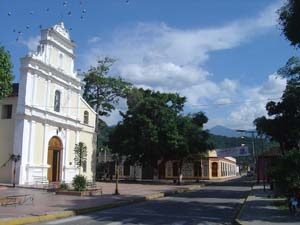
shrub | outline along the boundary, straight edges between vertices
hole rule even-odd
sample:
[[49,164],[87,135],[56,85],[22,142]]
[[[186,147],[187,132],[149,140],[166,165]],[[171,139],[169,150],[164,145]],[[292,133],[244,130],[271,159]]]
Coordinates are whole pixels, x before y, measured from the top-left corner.
[[72,185],[73,185],[75,191],[82,191],[86,190],[87,184],[87,182],[86,178],[82,175],[76,175],[73,179]]
[[273,162],[273,164],[269,170],[269,174],[275,182],[275,185],[279,194],[287,194],[293,192],[299,193],[300,189],[300,151],[298,150],[291,150],[285,155]]
[[60,183],[59,189],[63,190],[67,190],[68,188],[68,184],[64,183],[66,182],[61,182],[63,183]]

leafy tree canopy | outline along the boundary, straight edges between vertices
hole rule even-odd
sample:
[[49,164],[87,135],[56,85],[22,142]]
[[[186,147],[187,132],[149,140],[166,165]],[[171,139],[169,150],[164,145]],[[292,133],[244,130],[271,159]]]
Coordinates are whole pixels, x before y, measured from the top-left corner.
[[287,0],[285,4],[278,10],[279,18],[279,24],[281,25],[281,29],[283,33],[286,37],[291,43],[291,45],[298,47],[300,46],[300,22],[299,24],[300,18],[300,1],[298,0]]
[[271,101],[267,103],[266,108],[268,112],[269,118],[263,117],[257,118],[254,122],[258,131],[267,135],[271,136],[273,140],[277,141],[280,145],[281,149],[283,153],[294,148],[299,149],[300,147],[300,100],[300,62],[299,58],[293,57],[287,62],[285,67],[279,69],[278,73],[283,77],[288,79],[286,88],[281,98],[281,101],[276,103],[276,102]]
[[293,191],[299,192],[300,190],[300,152],[297,150],[292,150],[285,155],[281,157],[274,161],[268,170],[269,175],[274,179],[279,190],[285,193],[290,193]]
[[208,143],[209,135],[208,131],[203,130],[203,126],[208,120],[204,113],[198,111],[198,113],[186,115],[186,116],[179,115],[177,118],[177,128],[179,135],[180,144],[174,148],[170,149],[168,158],[171,159],[180,161],[180,167],[184,160],[189,160],[190,157],[195,157],[197,154],[205,152],[209,149],[212,149],[212,145]]
[[12,66],[10,54],[6,51],[4,47],[2,47],[4,46],[0,47],[0,100],[9,95],[12,91],[12,83],[13,79],[12,70],[13,66]]
[[207,146],[205,142],[208,137],[208,133],[202,130],[203,124],[207,122],[207,117],[202,113],[185,116],[181,115],[185,101],[185,97],[181,97],[177,94],[171,93],[162,93],[149,90],[137,89],[133,89],[128,96],[128,110],[125,114],[121,113],[123,121],[118,124],[110,137],[110,145],[113,151],[126,156],[128,161],[132,163],[139,163],[145,165],[150,165],[156,168],[158,160],[164,161],[182,159],[191,154],[196,153],[202,150],[207,150]]
[[114,59],[107,57],[103,59],[98,60],[97,66],[90,68],[87,72],[83,73],[84,78],[83,80],[85,84],[84,87],[83,97],[91,106],[97,112],[99,116],[108,116],[115,108],[115,104],[118,103],[120,98],[125,98],[131,86],[131,84],[116,76],[109,75],[111,67],[115,61]]

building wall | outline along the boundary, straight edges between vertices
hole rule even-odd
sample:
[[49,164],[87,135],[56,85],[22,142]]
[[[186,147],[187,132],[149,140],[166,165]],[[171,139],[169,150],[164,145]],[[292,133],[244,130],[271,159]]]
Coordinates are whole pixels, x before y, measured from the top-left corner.
[[[220,157],[203,157],[203,159],[196,160],[192,162],[185,162],[182,167],[182,171],[183,179],[201,180],[216,179],[222,179],[236,176],[236,162],[235,158],[229,157],[222,158]],[[158,175],[159,179],[168,179],[173,180],[178,179],[179,175],[178,161],[167,161],[163,166],[158,162],[159,168]],[[149,168],[134,166],[130,166],[130,172],[129,176],[124,174],[125,168],[124,161],[125,163],[125,157],[119,168],[119,173],[120,179],[144,179],[142,173]],[[98,163],[106,163],[110,162],[113,163],[112,156],[108,153],[103,152],[98,155]],[[212,164],[217,162],[217,171],[216,176],[213,176],[212,171]],[[154,174],[152,174],[148,179],[154,179]],[[163,169],[163,174],[161,174],[160,169],[161,165]],[[114,171],[117,169],[114,164]],[[112,175],[116,174],[113,171]]]
[[87,149],[87,155],[86,172],[83,171],[83,168],[81,168],[82,173],[81,174],[87,177],[88,180],[93,180],[95,176],[96,161],[94,160],[96,156],[96,151],[95,147],[96,141],[96,135],[93,136],[93,138],[91,138],[91,134],[87,132],[81,132],[80,135],[80,142],[82,142],[86,145]]
[[[48,181],[48,169],[53,165],[48,165],[48,149],[51,138],[56,137],[61,143],[62,148],[59,153],[60,157],[60,161],[59,165],[60,171],[60,181],[71,182],[73,178],[79,171],[74,162],[74,146],[81,141],[87,145],[88,155],[86,175],[88,179],[94,179],[95,162],[95,113],[80,96],[81,88],[82,84],[74,72],[74,59],[73,48],[75,47],[63,25],[63,23],[42,31],[41,40],[37,52],[28,54],[27,56],[21,59],[21,71],[17,109],[15,113],[16,118],[14,131],[9,135],[13,141],[13,152],[22,156],[21,161],[17,167],[17,179],[19,184],[34,184]],[[59,113],[55,111],[54,106],[55,92],[60,91],[60,108]],[[84,111],[89,111],[89,123],[84,125],[83,116]]]
[[[207,158],[202,160],[198,160],[193,162],[187,162],[183,163],[182,169],[182,173],[183,179],[208,179],[208,162]],[[177,161],[167,161],[165,165],[165,179],[177,179],[179,174],[179,171],[175,169],[179,167],[176,166]],[[195,170],[197,167],[197,173]]]
[[[0,101],[0,167],[8,160],[10,155],[13,154],[13,141],[14,137],[15,119],[15,115],[17,103],[17,97],[10,97],[4,99]],[[0,182],[11,182],[12,178],[12,162],[8,162],[5,167],[0,168]],[[1,114],[2,116],[2,111],[3,105],[7,105],[5,104],[10,104],[13,106],[12,111],[12,118],[10,119],[2,119]]]
[[[182,171],[183,179],[217,179],[236,176],[236,165],[235,161],[231,161],[225,158],[211,157],[208,158],[201,161],[197,161],[185,163],[183,164]],[[178,177],[178,173],[174,176],[174,163],[176,163],[176,161],[170,162],[172,161],[166,162],[165,177],[167,179],[177,179]],[[213,168],[212,170],[213,163],[217,163],[217,174],[213,174]],[[199,167],[198,172],[194,171]],[[201,174],[199,173],[201,170]],[[201,165],[202,162],[202,167]],[[212,176],[215,175],[217,176]]]
[[[209,179],[216,179],[230,177],[236,176],[236,162],[225,158],[215,157],[210,157],[209,160]],[[217,176],[213,176],[213,163],[217,163]]]

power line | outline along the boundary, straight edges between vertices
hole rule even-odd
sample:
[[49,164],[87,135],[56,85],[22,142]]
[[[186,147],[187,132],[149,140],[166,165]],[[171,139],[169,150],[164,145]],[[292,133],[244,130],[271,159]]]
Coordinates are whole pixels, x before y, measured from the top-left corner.
[[282,99],[280,98],[267,98],[269,99],[259,100],[252,100],[240,101],[224,103],[219,103],[203,104],[186,104],[192,107],[201,107],[218,106],[223,106],[234,105],[248,103],[257,103],[261,102],[277,100]]

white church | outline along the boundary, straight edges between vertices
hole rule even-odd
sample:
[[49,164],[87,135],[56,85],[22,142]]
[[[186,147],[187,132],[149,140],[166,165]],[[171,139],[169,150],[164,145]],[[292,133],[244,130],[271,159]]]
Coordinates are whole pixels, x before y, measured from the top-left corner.
[[[14,91],[10,96],[0,101],[0,168],[0,183],[12,183],[13,175],[13,162],[4,164],[12,154],[21,156],[20,161],[16,163],[16,184],[33,184],[41,182],[71,182],[74,176],[80,172],[90,180],[94,180],[96,157],[96,138],[95,129],[96,113],[85,101],[81,96],[81,89],[82,83],[74,70],[74,52],[75,44],[70,38],[69,33],[65,28],[63,22],[50,28],[41,31],[41,38],[36,52],[30,53],[21,59],[20,78],[19,84],[14,84]],[[76,166],[74,160],[74,152],[75,144],[82,142],[87,146],[87,159],[81,169]]]

